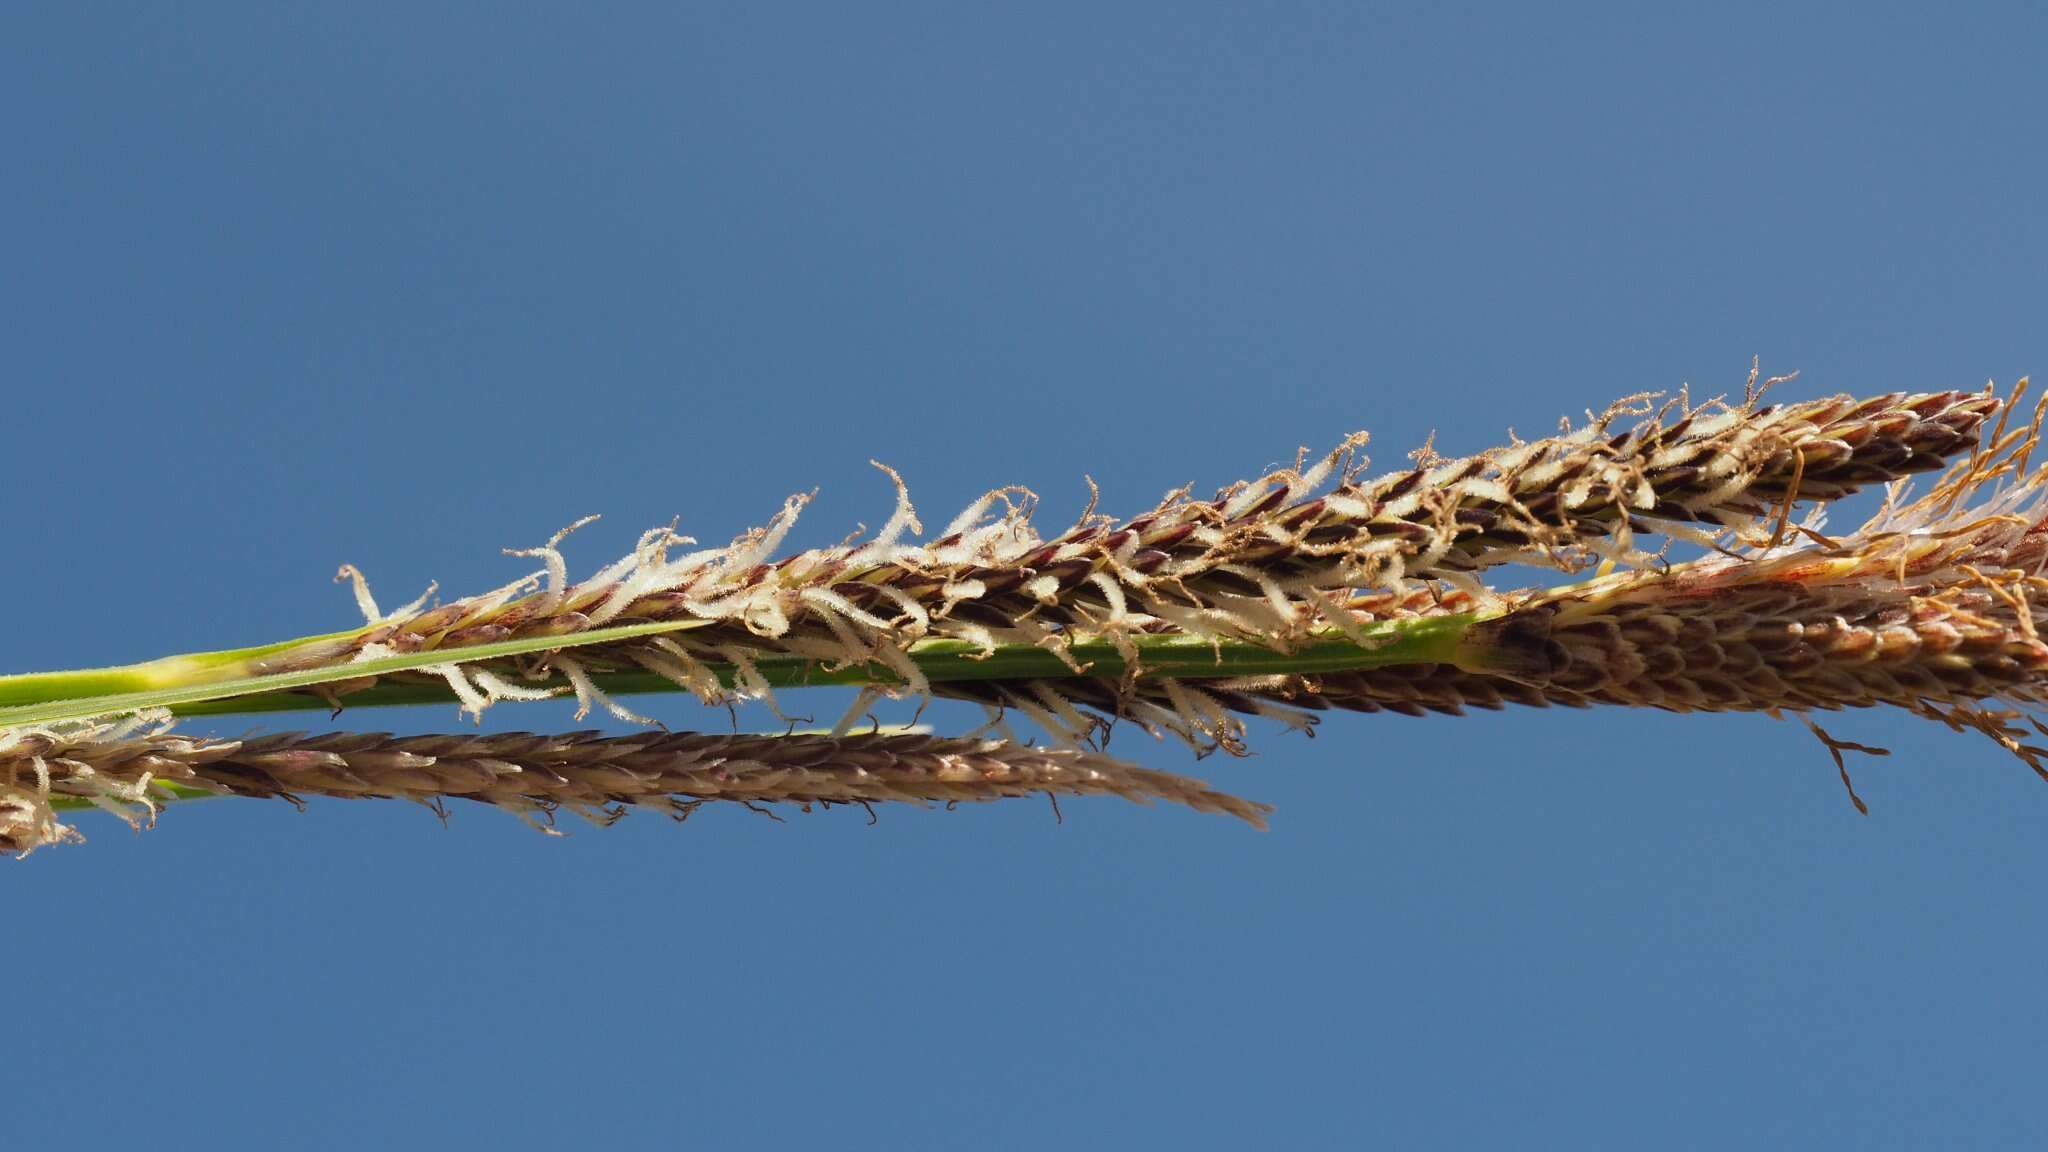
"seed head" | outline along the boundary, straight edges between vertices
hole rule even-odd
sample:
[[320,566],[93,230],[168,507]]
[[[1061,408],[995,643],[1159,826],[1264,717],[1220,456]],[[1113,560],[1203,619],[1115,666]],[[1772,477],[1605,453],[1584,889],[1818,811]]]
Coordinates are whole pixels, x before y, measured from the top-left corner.
[[280,734],[229,741],[190,737],[159,727],[138,735],[93,728],[10,732],[0,744],[0,851],[21,852],[76,836],[58,821],[57,799],[84,799],[140,824],[153,818],[165,784],[233,796],[409,799],[438,808],[447,800],[469,800],[509,810],[532,822],[552,827],[555,813],[565,809],[599,824],[610,824],[637,806],[684,818],[705,803],[820,805],[955,804],[1034,795],[1116,795],[1140,803],[1160,800],[1233,816],[1263,828],[1267,807],[1210,789],[1191,778],[1143,768],[1095,752],[913,734],[832,737],[641,733],[630,735],[508,733],[400,736],[372,733]]
[[[1040,645],[1064,654],[1077,639],[1112,641],[1163,631],[1288,649],[1351,618],[1341,606],[1360,588],[1409,595],[1440,579],[1482,603],[1494,603],[1474,574],[1507,561],[1540,562],[1575,572],[1600,559],[1645,563],[1639,539],[1650,532],[1719,544],[1708,532],[1761,540],[1760,521],[1777,505],[1839,497],[1865,485],[1928,469],[1974,445],[1995,397],[1945,392],[1762,406],[1754,394],[1741,405],[1622,402],[1575,431],[1450,462],[1430,455],[1417,467],[1368,481],[1357,435],[1323,458],[1231,487],[1209,501],[1174,492],[1149,513],[1121,523],[1093,514],[1049,540],[1031,526],[1032,496],[1020,489],[997,490],[974,504],[927,545],[902,542],[918,525],[900,478],[896,512],[878,538],[771,559],[806,499],[793,497],[771,524],[724,547],[670,554],[688,542],[665,529],[646,534],[633,555],[581,583],[569,584],[556,540],[528,553],[544,560],[543,572],[483,596],[376,617],[375,602],[350,569],[372,625],[354,636],[284,651],[254,672],[338,665],[394,651],[429,651],[524,637],[568,635],[606,624],[690,620],[706,625],[686,632],[486,667],[484,681],[453,665],[436,670],[473,709],[541,680],[571,685],[587,707],[608,705],[588,673],[650,669],[713,702],[769,694],[753,664],[770,656],[883,667],[911,694],[930,689],[906,651],[921,638],[944,637],[982,645]],[[1044,696],[1032,687],[1007,702]],[[1129,651],[1132,682],[1142,668]]]
[[[1809,712],[1888,705],[1988,734],[2046,776],[2043,751],[2025,742],[2043,727],[2026,715],[2048,703],[2048,497],[2048,467],[2028,471],[2028,459],[2040,435],[2042,408],[2031,422],[1964,462],[1916,501],[1899,488],[1870,524],[1838,540],[1809,531],[1797,544],[1717,556],[1659,571],[1624,572],[1570,587],[1513,594],[1505,614],[1484,626],[1491,643],[1512,654],[1513,672],[1489,672],[1438,664],[1333,674],[1269,688],[1265,693],[1305,708],[1456,714],[1468,707],[1622,705],[1675,711]],[[1219,690],[1231,708],[1251,707],[1239,685]],[[1381,611],[1385,597],[1353,600],[1355,612]]]

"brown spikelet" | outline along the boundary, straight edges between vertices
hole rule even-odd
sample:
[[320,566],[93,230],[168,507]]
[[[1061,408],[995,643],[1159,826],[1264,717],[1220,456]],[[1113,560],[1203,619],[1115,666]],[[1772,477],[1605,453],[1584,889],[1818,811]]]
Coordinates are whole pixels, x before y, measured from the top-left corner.
[[1922,701],[1976,700],[2037,691],[2048,668],[2048,648],[2029,638],[2001,600],[1989,589],[1950,588],[1924,593],[1872,585],[1750,580],[1740,568],[1718,573],[1696,572],[1659,580],[1617,583],[1519,609],[1510,618],[1527,625],[1517,643],[1529,645],[1523,674],[1507,676],[1433,665],[1329,674],[1292,702],[1305,706],[1418,714],[1515,703],[1578,706],[1605,703],[1682,712],[1834,709],[1889,704],[1912,708]]
[[[2003,421],[1988,443],[1915,502],[1892,499],[1872,524],[1834,541],[1807,527],[1775,529],[1761,546],[1669,568],[1622,572],[1564,588],[1491,595],[1435,590],[1355,595],[1325,623],[1498,611],[1466,631],[1464,649],[1491,651],[1471,665],[1418,663],[1315,675],[1125,684],[1075,679],[1060,682],[1058,695],[1093,711],[1176,732],[1201,748],[1242,749],[1244,716],[1263,713],[1304,728],[1323,709],[1457,715],[1469,708],[1610,704],[1678,711],[1798,712],[1889,705],[1988,735],[2048,776],[2048,753],[2028,742],[2045,733],[2025,712],[2048,702],[2048,651],[2041,639],[2048,584],[2048,469],[2027,472],[2028,457],[2042,430],[2039,410],[2031,424],[2007,433]],[[947,687],[1004,708],[1028,704],[1032,685],[990,683]],[[1828,737],[1830,751],[1868,749]]]
[[[1439,664],[1330,674],[1271,689],[1296,707],[1421,714],[1509,704],[1649,707],[1678,712],[1750,711],[1799,713],[1888,705],[1988,735],[2048,777],[2048,753],[2030,743],[2043,727],[2025,714],[2048,705],[2048,575],[2048,469],[2025,470],[2041,428],[2036,420],[1960,466],[1917,502],[1894,501],[1866,527],[1837,541],[1813,534],[1798,545],[1698,561],[1668,570],[1620,573],[1572,587],[1515,594],[1505,615],[1491,625],[1496,644],[1520,650],[1513,673],[1478,672]],[[1831,751],[1868,749],[1824,736]],[[1243,693],[1222,693],[1233,708],[1250,707]],[[1360,599],[1359,611],[1375,610],[1373,598]]]
[[[771,525],[726,547],[669,556],[688,542],[664,530],[647,534],[632,557],[573,586],[554,542],[538,550],[545,572],[484,596],[381,616],[354,570],[345,568],[373,625],[358,635],[281,652],[254,671],[341,665],[373,653],[423,651],[647,621],[699,620],[708,626],[664,637],[488,666],[479,681],[468,668],[439,670],[473,708],[544,682],[573,687],[587,705],[608,704],[585,673],[645,669],[665,675],[710,701],[769,695],[752,663],[770,656],[885,667],[912,693],[930,689],[904,652],[924,637],[1049,647],[1163,631],[1247,641],[1284,650],[1332,623],[1334,608],[1362,587],[1412,595],[1426,578],[1454,581],[1471,597],[1488,598],[1472,574],[1508,561],[1540,562],[1575,571],[1598,559],[1644,562],[1637,538],[1653,532],[1705,541],[1699,530],[1749,532],[1775,509],[1797,499],[1824,500],[1929,468],[1973,447],[1997,400],[1989,395],[1946,392],[1765,406],[1618,404],[1574,432],[1365,480],[1353,438],[1314,465],[1281,470],[1200,501],[1176,492],[1147,514],[1122,523],[1091,515],[1062,535],[1044,540],[1030,526],[1031,495],[1015,488],[990,493],[924,546],[901,542],[918,524],[898,479],[898,510],[876,539],[771,559],[805,501],[793,498]],[[1060,705],[1025,687],[1004,701],[1060,719]]]
[[913,734],[832,737],[646,733],[607,737],[590,731],[548,736],[524,733],[397,736],[376,733],[286,734],[231,740],[196,739],[167,731],[109,737],[103,730],[15,732],[0,740],[0,851],[23,852],[73,836],[56,818],[53,799],[80,798],[138,820],[152,816],[162,782],[237,797],[405,798],[438,807],[446,799],[472,800],[550,823],[561,808],[607,824],[632,807],[655,808],[682,819],[706,802],[809,805],[952,804],[1034,795],[1116,795],[1139,803],[1161,800],[1264,825],[1268,807],[1209,789],[1191,778],[1144,768],[1095,752]]

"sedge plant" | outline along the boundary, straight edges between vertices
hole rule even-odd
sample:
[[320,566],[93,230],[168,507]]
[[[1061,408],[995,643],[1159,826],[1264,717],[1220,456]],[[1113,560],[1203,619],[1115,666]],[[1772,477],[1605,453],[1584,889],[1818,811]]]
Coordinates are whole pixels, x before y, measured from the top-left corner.
[[[64,812],[96,806],[145,824],[165,802],[198,796],[376,798],[490,803],[548,827],[563,809],[603,824],[638,806],[686,816],[704,803],[863,805],[1099,794],[1174,802],[1263,824],[1264,807],[1105,755],[1101,738],[1119,721],[1180,740],[1197,754],[1245,751],[1248,718],[1307,729],[1329,710],[1427,715],[1519,704],[1764,712],[1804,717],[1834,755],[1857,748],[1814,725],[1810,713],[1883,704],[1988,735],[2048,777],[2028,710],[2048,701],[2048,657],[2035,604],[2048,602],[2048,469],[2031,467],[2043,410],[2015,419],[2025,389],[1839,397],[1775,406],[1753,374],[1740,402],[1630,397],[1553,436],[1454,459],[1423,449],[1404,470],[1370,475],[1361,436],[1203,500],[1183,488],[1134,519],[1089,512],[1054,536],[1038,532],[1028,490],[995,489],[928,539],[899,477],[895,511],[874,538],[784,554],[782,545],[806,501],[794,496],[766,526],[716,548],[658,528],[621,561],[572,583],[558,537],[521,555],[540,562],[536,572],[482,595],[381,610],[360,572],[342,568],[365,620],[362,627],[250,648],[170,657],[121,668],[0,676],[0,848],[18,854],[77,837]],[[177,730],[179,717],[302,710],[353,716],[378,705],[448,701],[474,717],[498,703],[564,695],[646,730],[659,727],[627,701],[645,693],[686,692],[707,705],[775,701],[779,688],[845,685],[853,698],[833,730],[766,737],[685,733],[391,736],[349,732],[219,740]],[[858,729],[879,696],[970,699],[987,708],[987,725],[961,737]],[[1888,484],[1884,509],[1855,531],[1831,536],[1821,512],[1831,500]],[[1551,568],[1566,580],[1532,589],[1496,589],[1487,576],[1507,564]],[[1914,499],[1906,478],[1945,469],[1927,493]]]

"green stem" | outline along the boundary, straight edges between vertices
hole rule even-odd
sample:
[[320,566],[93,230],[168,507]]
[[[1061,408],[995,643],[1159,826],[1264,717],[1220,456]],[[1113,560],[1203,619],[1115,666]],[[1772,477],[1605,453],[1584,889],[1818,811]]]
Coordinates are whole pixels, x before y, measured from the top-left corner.
[[[0,727],[160,706],[184,716],[328,709],[329,698],[302,690],[309,686],[438,663],[485,659],[509,654],[510,644],[418,655],[282,676],[246,677],[253,659],[323,637],[260,648],[177,656],[121,668],[0,677]],[[1142,677],[1206,679],[1315,674],[1403,665],[1448,663],[1476,671],[1500,670],[1511,657],[1483,615],[1459,614],[1382,621],[1363,626],[1364,645],[1338,633],[1324,633],[1286,652],[1242,641],[1213,642],[1179,634],[1130,636]],[[1033,645],[1007,645],[988,653],[970,641],[931,638],[911,645],[908,655],[932,683],[1071,678],[1077,674],[1056,652]],[[799,656],[764,656],[755,663],[764,680],[776,688],[900,683],[900,677],[881,663],[830,667]],[[385,679],[345,695],[348,707],[447,703],[455,698],[438,678]],[[1130,671],[1127,659],[1110,640],[1089,640],[1075,643],[1068,653],[1090,678],[1118,679]],[[651,672],[595,671],[592,679],[607,693],[630,694],[679,690],[675,682]],[[566,648],[628,637],[585,633],[516,643],[525,651]],[[735,684],[732,665],[709,664],[725,685]],[[635,626],[607,633],[667,630],[664,626]],[[568,688],[565,679],[535,685]]]
[[0,709],[74,699],[144,693],[158,690],[181,689],[233,681],[257,674],[260,660],[282,652],[328,642],[349,640],[359,632],[339,632],[246,648],[182,654],[130,665],[54,672],[0,675]]
[[[78,671],[17,675],[0,678],[0,728],[128,713],[148,708],[167,708],[183,714],[192,707],[292,691],[309,709],[331,699],[331,693],[305,694],[296,690],[423,669],[631,640],[704,626],[700,619],[610,626],[566,635],[523,638],[482,645],[411,652],[283,672],[262,672],[262,658],[292,648],[333,640],[335,636],[313,637],[253,648],[174,656],[135,665]],[[216,707],[212,711],[241,711]]]

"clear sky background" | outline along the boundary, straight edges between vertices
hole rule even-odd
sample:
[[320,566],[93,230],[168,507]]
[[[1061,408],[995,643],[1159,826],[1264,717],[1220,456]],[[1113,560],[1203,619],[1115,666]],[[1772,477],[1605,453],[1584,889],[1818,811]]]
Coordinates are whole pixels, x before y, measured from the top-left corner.
[[[822,544],[887,516],[886,460],[938,522],[992,485],[1032,485],[1052,526],[1079,511],[1092,473],[1110,511],[1135,513],[1184,482],[1206,491],[1366,427],[1386,468],[1423,441],[1471,452],[1641,389],[1739,390],[1751,360],[1803,375],[1782,396],[1963,387],[2045,373],[2042,16],[2029,6],[1364,7],[1033,4],[1000,13],[957,6],[11,6],[0,20],[0,369],[9,487],[0,670],[90,666],[350,626],[355,612],[333,569],[359,563],[387,601],[491,587],[525,570],[500,554],[599,511],[570,554],[588,572],[658,522],[718,541],[769,518],[788,492],[820,488],[795,543]],[[766,819],[722,809],[545,839],[503,813],[380,805],[209,803],[173,811],[147,835],[87,817],[91,842],[0,868],[10,1147],[716,1147],[1928,1146],[2039,1143],[2048,994],[2048,787],[1987,743],[1889,713],[1839,719],[1836,733],[1896,750],[1853,765],[1872,816],[1853,812],[1823,751],[1798,725],[1759,718],[1523,712],[1460,719],[1333,716],[1313,742],[1256,725],[1254,758],[1201,761],[1126,733],[1116,749],[1279,805],[1272,829],[1108,800],[966,808]],[[452,707],[349,718],[415,732],[456,724]],[[568,725],[554,704],[494,712],[493,728]],[[659,709],[677,727],[727,721],[677,698]]]

